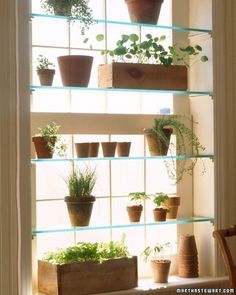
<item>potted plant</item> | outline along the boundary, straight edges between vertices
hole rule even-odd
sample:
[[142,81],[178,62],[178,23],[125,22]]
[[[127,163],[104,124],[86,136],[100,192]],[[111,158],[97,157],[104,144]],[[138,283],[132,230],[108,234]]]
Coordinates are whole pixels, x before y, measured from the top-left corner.
[[143,209],[142,201],[143,202],[150,198],[147,196],[145,192],[131,192],[130,194],[129,192],[130,202],[131,203],[128,207],[127,205],[127,210],[130,222],[139,222]]
[[164,0],[125,0],[128,9],[129,15],[131,22],[145,23],[148,24],[157,24],[162,4]]
[[[99,79],[98,86],[108,88],[130,88],[135,89],[139,88],[146,89],[187,90],[187,67],[189,64],[189,57],[195,57],[202,53],[202,47],[198,45],[182,47],[176,44],[165,48],[162,43],[166,38],[166,36],[155,37],[150,34],[146,34],[142,42],[137,34],[131,34],[129,35],[123,34],[116,43],[116,47],[111,50],[106,50],[102,52],[112,58],[112,64],[107,64],[99,65],[98,72],[98,77]],[[209,59],[203,54],[200,59],[203,63]],[[100,34],[96,36],[98,41],[103,40],[104,36]]]
[[34,144],[37,157],[40,158],[52,158],[52,157],[55,152],[61,157],[65,156],[66,150],[67,149],[66,144],[62,141],[60,135],[59,137],[59,132],[60,126],[55,123],[56,122],[52,122],[50,123],[45,125],[45,126],[38,128],[39,132],[37,135],[32,137],[32,140]]
[[55,74],[55,68],[54,70],[55,65],[51,62],[50,62],[48,58],[42,55],[39,55],[37,58],[37,63],[36,67],[40,82],[41,85],[50,86],[52,85],[54,76]]
[[168,242],[163,244],[158,243],[153,247],[148,246],[142,253],[144,257],[144,261],[147,262],[148,258],[151,257],[151,266],[153,274],[154,280],[154,282],[160,283],[164,283],[168,282],[169,270],[170,270],[171,260],[163,258],[166,253],[168,251],[166,250],[171,248],[171,244],[172,243]]
[[87,167],[84,171],[78,170],[75,168],[72,169],[69,175],[66,180],[66,183],[68,187],[69,192],[69,196],[66,196],[64,200],[66,201],[69,216],[70,220],[72,226],[88,226],[89,224],[94,202],[95,202],[95,198],[92,194],[93,189],[96,182],[96,175],[95,170],[92,170]]
[[[182,179],[185,173],[192,175],[192,173],[198,159],[197,156],[206,148],[201,145],[200,141],[191,128],[187,127],[181,120],[181,119],[193,121],[186,116],[178,115],[171,115],[169,116],[162,116],[154,119],[154,124],[152,128],[145,128],[144,130],[151,155],[166,155],[168,150],[173,154],[173,149],[176,155],[182,155],[181,159],[177,159],[171,158],[164,161],[167,171],[169,177],[177,183]],[[172,143],[169,147],[170,137],[171,131],[166,131],[171,129],[175,133],[176,137],[176,144]],[[183,158],[186,155],[188,155],[187,148],[192,147],[192,154],[196,158],[190,159]],[[204,165],[202,173],[206,172],[205,171],[205,167]],[[148,141],[151,139],[151,142]]]
[[154,221],[166,221],[166,217],[168,210],[165,205],[165,201],[168,197],[168,195],[161,192],[157,193],[156,193],[153,198],[153,202],[156,207],[153,209]]
[[126,247],[121,243],[112,241],[108,243],[88,243],[82,242],[74,246],[47,253],[43,259],[38,261],[38,288],[41,293],[51,295],[57,294],[60,295],[82,295],[116,291],[133,288],[137,286],[137,256],[130,256]]

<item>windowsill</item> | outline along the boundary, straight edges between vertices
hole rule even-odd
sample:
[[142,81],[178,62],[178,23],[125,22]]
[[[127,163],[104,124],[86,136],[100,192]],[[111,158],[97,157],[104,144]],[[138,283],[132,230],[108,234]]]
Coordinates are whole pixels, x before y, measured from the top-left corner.
[[[158,284],[160,283],[154,283],[152,279],[139,280],[139,286],[135,289],[119,291],[114,292],[94,294],[95,295],[103,295],[101,294],[110,295],[121,295],[144,294],[154,294],[154,292],[158,290],[158,293],[168,293],[173,290],[176,294],[176,289],[181,288],[225,288],[229,287],[227,286],[228,278],[226,277],[209,277],[187,278],[181,278],[177,276],[171,276],[168,283]],[[34,293],[34,295],[44,295],[46,294],[40,293]]]

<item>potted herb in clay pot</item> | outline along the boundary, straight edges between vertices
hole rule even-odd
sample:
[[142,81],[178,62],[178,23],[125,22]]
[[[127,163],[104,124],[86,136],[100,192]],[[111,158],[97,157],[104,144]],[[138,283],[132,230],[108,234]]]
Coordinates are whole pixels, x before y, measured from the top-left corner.
[[131,22],[145,23],[148,24],[157,24],[162,4],[164,0],[125,0],[128,9],[129,15]]
[[129,193],[130,200],[130,204],[126,207],[127,209],[128,214],[130,222],[140,222],[141,215],[143,210],[143,206],[142,203],[148,199],[149,199],[145,192],[133,192]]
[[88,226],[89,224],[94,202],[95,202],[95,198],[92,194],[93,189],[96,182],[96,175],[95,170],[90,170],[92,169],[87,168],[83,171],[73,168],[70,173],[66,180],[66,184],[67,184],[69,192],[69,196],[66,196],[64,200],[66,201],[69,216],[70,220],[72,226]]
[[[161,155],[166,155],[169,150],[171,157],[164,160],[166,170],[170,179],[174,180],[175,184],[181,181],[185,173],[191,175],[196,164],[201,151],[204,151],[205,147],[201,145],[199,138],[196,135],[191,128],[187,126],[187,123],[197,123],[190,118],[186,116],[176,115],[166,115],[154,119],[154,124],[152,128],[145,128],[144,131],[147,141],[149,150],[152,156]],[[170,145],[170,135],[173,133],[176,137],[176,144],[172,143]],[[187,149],[191,146],[193,158],[185,158],[188,153]],[[183,156],[180,158],[172,157],[172,155],[177,155]],[[202,173],[206,172],[204,164]]]
[[168,210],[165,206],[164,203],[165,201],[168,197],[168,195],[161,192],[160,193],[156,193],[153,198],[153,202],[156,207],[153,209],[154,221],[166,221],[166,217]]
[[40,85],[47,86],[52,86],[53,80],[55,73],[55,68],[54,70],[55,65],[51,62],[50,62],[48,58],[42,55],[39,55],[37,58],[37,63],[36,67],[38,76],[40,81]]
[[144,261],[147,262],[148,258],[151,257],[150,261],[153,274],[154,282],[159,283],[164,283],[168,282],[169,270],[170,270],[171,260],[167,259],[164,258],[167,253],[167,249],[168,251],[171,247],[171,244],[169,242],[162,244],[158,243],[153,247],[148,247],[141,253],[144,257]]
[[[203,63],[209,59],[204,55],[201,55],[202,47],[198,45],[181,47],[177,44],[164,47],[163,42],[166,38],[166,36],[153,36],[150,34],[146,34],[142,39],[136,34],[124,34],[117,40],[115,49],[101,51],[111,59],[112,63],[99,65],[98,72],[98,86],[104,88],[118,88],[141,89],[185,90],[187,90],[187,68],[189,65],[189,60],[191,57],[195,58],[200,54],[200,59]],[[102,41],[105,37],[100,33],[97,37],[97,41]]]
[[63,295],[84,295],[130,289],[137,287],[137,257],[129,255],[127,247],[122,243],[112,241],[108,243],[91,243],[81,242],[74,246],[47,253],[44,258],[38,261],[38,286],[39,292],[50,295],[54,294]]
[[39,132],[37,135],[32,137],[32,140],[34,144],[37,157],[40,158],[52,158],[54,153],[56,152],[59,157],[61,157],[65,156],[66,150],[67,149],[66,145],[62,140],[59,134],[59,132],[60,126],[58,125],[54,122],[52,122],[40,128],[38,128]]

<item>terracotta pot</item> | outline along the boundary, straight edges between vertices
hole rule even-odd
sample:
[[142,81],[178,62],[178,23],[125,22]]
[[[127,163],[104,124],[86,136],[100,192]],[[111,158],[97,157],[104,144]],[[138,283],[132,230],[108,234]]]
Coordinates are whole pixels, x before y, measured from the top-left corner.
[[117,145],[117,153],[119,157],[128,157],[130,152],[130,150],[131,142],[118,142]]
[[[38,158],[52,158],[53,154],[53,152],[50,147],[49,148],[48,142],[46,138],[41,136],[36,136],[31,138],[34,144],[37,157]],[[56,142],[56,137],[52,137],[51,142],[51,146],[52,144],[53,148]]]
[[191,255],[193,256],[198,254],[194,235],[188,234],[185,235],[181,235],[179,239],[178,254],[179,255]]
[[37,70],[37,73],[39,77],[40,83],[40,85],[48,86],[52,86],[53,80],[55,74],[55,70],[53,69],[47,69],[43,70]]
[[89,143],[87,142],[85,143],[75,143],[75,146],[77,157],[86,157],[84,158],[88,157],[89,153]]
[[93,205],[95,201],[95,197],[91,196],[81,197],[72,197],[68,196],[64,198],[67,205],[68,212],[70,220],[72,226],[88,226],[89,224],[92,211]]
[[163,0],[125,0],[125,1],[127,5],[130,18],[131,22],[136,22],[150,24],[157,24]]
[[148,146],[149,151],[151,155],[152,156],[156,156],[167,155],[169,146],[169,144],[172,132],[172,129],[163,129],[163,131],[165,135],[167,138],[167,144],[158,138],[154,132],[146,133],[146,138]]
[[170,267],[171,261],[169,260],[152,260],[151,263],[152,273],[153,271],[154,282],[160,283],[164,283],[168,282],[168,279]]
[[177,217],[178,212],[178,208],[180,204],[180,197],[168,197],[168,199],[166,199],[164,203],[165,203],[165,204],[169,210],[167,213],[167,219],[176,219]]
[[103,156],[106,157],[114,157],[117,144],[117,142],[102,142],[101,145],[102,143]]
[[143,210],[143,206],[141,205],[137,206],[139,205],[135,205],[133,206],[127,206],[127,210],[130,222],[140,222],[141,215]]
[[72,86],[87,87],[89,82],[91,71],[93,61],[93,57],[91,56],[77,55],[68,55],[66,56],[61,56],[57,57],[61,76],[63,86]]
[[153,210],[154,220],[155,221],[166,221],[167,209],[161,208],[156,208]]
[[99,142],[90,142],[89,145],[89,157],[96,157],[98,156],[99,148]]
[[69,16],[71,15],[71,11],[72,5],[68,3],[67,4],[66,6],[64,1],[64,4],[62,5],[58,3],[58,5],[55,0],[55,4],[53,6],[54,14],[56,15],[65,16]]

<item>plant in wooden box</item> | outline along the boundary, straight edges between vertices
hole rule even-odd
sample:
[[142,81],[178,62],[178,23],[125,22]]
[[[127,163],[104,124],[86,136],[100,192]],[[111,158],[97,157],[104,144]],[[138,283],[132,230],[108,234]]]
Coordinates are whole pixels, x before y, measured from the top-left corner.
[[168,197],[168,195],[161,192],[157,193],[156,193],[153,198],[153,202],[156,207],[153,209],[154,221],[166,221],[166,217],[168,210],[168,209],[165,205],[165,201]]
[[112,241],[109,243],[79,243],[75,246],[64,249],[60,249],[54,252],[48,253],[43,260],[38,260],[38,286],[39,292],[50,295],[84,295],[130,289],[137,286],[137,257],[135,256],[131,257],[128,252],[127,247],[121,243]]
[[139,222],[143,209],[142,201],[143,202],[150,198],[147,196],[145,192],[131,192],[130,194],[129,192],[130,201],[130,205],[127,206],[127,210],[130,222]]
[[66,151],[67,147],[65,143],[61,138],[58,132],[59,132],[60,126],[55,123],[56,122],[52,122],[40,128],[38,128],[39,132],[39,134],[35,136],[31,137],[34,144],[37,157],[40,158],[52,158],[52,157],[55,152],[58,156],[62,157],[65,156]]
[[142,252],[142,256],[144,256],[144,261],[147,262],[148,258],[151,257],[150,261],[154,279],[154,282],[160,283],[164,283],[168,282],[169,270],[170,270],[171,260],[163,258],[167,255],[167,250],[171,250],[171,244],[172,243],[168,242],[162,244],[158,243],[153,247],[148,247]]
[[[181,121],[180,119],[190,121],[190,123],[198,123],[193,121],[189,117],[180,115],[171,115],[169,116],[163,116],[154,119],[154,124],[152,128],[145,128],[144,130],[146,137],[148,145],[149,150],[152,156],[166,155],[169,150],[172,156],[174,154],[178,155],[182,155],[180,159],[172,157],[164,161],[168,175],[177,184],[183,177],[185,173],[192,175],[193,171],[198,159],[199,153],[205,149],[205,147],[201,145],[199,138],[195,134],[191,128]],[[191,159],[186,159],[185,156],[188,155],[187,148],[192,148],[192,155],[195,157]],[[176,144],[172,143],[170,145],[170,137],[172,132],[174,132],[176,136]],[[206,172],[204,164],[202,173]]]
[[65,196],[65,201],[67,205],[68,212],[72,227],[73,226],[88,226],[89,224],[94,202],[95,202],[95,198],[92,194],[96,181],[96,175],[95,171],[87,167],[84,171],[78,170],[73,167],[71,172],[66,180],[67,185],[69,190],[69,196]]
[[37,63],[36,67],[40,82],[41,85],[50,86],[52,85],[54,76],[55,74],[55,68],[54,70],[55,65],[51,62],[50,62],[48,58],[42,55],[39,55],[37,58]]
[[[146,34],[142,42],[137,34],[131,34],[129,35],[123,34],[120,39],[116,42],[116,47],[111,50],[104,50],[101,54],[106,54],[112,58],[112,64],[99,65],[98,72],[99,81],[98,86],[108,88],[112,87],[117,88],[131,88],[135,89],[139,88],[146,89],[187,90],[187,67],[189,64],[189,57],[195,57],[202,53],[202,47],[198,45],[182,47],[176,44],[165,48],[162,43],[166,38],[166,36],[154,37],[150,34]],[[203,63],[209,59],[203,54],[200,59]],[[96,36],[98,41],[102,41],[104,36],[100,34]]]

